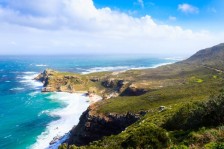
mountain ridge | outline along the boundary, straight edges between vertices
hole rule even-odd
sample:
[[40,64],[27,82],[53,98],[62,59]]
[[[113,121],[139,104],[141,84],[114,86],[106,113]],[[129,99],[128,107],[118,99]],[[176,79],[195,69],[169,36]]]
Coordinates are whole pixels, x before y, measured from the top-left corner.
[[184,61],[182,62],[187,63],[193,64],[192,63],[196,64],[203,65],[216,68],[223,70],[224,70],[224,60],[223,62],[224,54],[224,43],[220,43],[220,44],[213,46],[209,48],[203,49],[197,52],[193,55]]
[[[95,87],[94,93],[99,93],[104,96],[111,95],[115,95],[93,104],[86,110],[80,118],[79,124],[71,130],[71,135],[68,142],[60,146],[61,149],[74,148],[81,145],[81,148],[106,148],[110,147],[119,148],[125,148],[129,147],[140,148],[150,147],[155,148],[167,148],[179,146],[185,141],[186,146],[194,146],[201,148],[213,141],[198,143],[191,140],[187,136],[180,137],[162,126],[177,113],[179,109],[195,102],[205,102],[212,96],[217,96],[224,85],[224,74],[216,70],[223,69],[224,44],[220,44],[215,46],[201,50],[187,59],[170,65],[161,66],[157,68],[141,70],[131,70],[114,75],[114,72],[102,72],[85,75],[80,75],[68,73],[52,72],[49,76],[42,74],[37,79],[45,82],[45,88],[51,87],[49,91],[67,91],[71,92],[90,87]],[[138,116],[141,111],[145,114],[130,121],[128,118]],[[121,128],[115,132],[112,128]],[[101,130],[106,127],[105,132]],[[122,124],[117,122],[122,120]],[[218,138],[215,143],[219,143]],[[144,91],[139,94],[138,91]],[[181,133],[178,129],[177,133]],[[196,131],[197,134],[202,133]],[[188,132],[183,132],[189,135]],[[219,128],[214,127],[215,130]],[[145,140],[141,138],[148,138]]]

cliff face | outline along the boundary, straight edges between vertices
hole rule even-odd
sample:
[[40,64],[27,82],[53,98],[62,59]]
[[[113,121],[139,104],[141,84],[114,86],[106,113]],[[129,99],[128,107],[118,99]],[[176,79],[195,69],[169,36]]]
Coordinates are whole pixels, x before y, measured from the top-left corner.
[[78,91],[88,91],[86,92],[90,94],[94,94],[96,93],[104,97],[104,99],[108,99],[112,97],[117,97],[118,95],[127,96],[136,96],[141,95],[147,92],[147,89],[142,88],[141,84],[137,86],[132,83],[134,81],[126,81],[122,78],[124,77],[118,78],[114,78],[114,76],[113,75],[97,77],[92,76],[91,74],[87,75],[83,75],[71,73],[58,72],[50,69],[46,69],[43,73],[40,74],[34,79],[40,81],[44,84],[43,85],[42,92],[55,92],[53,91],[62,92],[70,92],[72,93]]
[[93,141],[99,140],[100,139],[104,136],[108,136],[113,134],[117,134],[124,130],[125,128],[140,119],[141,115],[145,115],[145,112],[139,113],[141,114],[136,114],[128,113],[124,115],[110,114],[103,116],[98,115],[93,112],[94,110],[94,106],[90,106],[82,115],[80,118],[80,121],[78,125],[71,130],[71,135],[68,144],[74,144],[78,146],[86,145]]
[[88,90],[87,84],[86,86],[88,80],[87,79],[86,77],[83,77],[77,74],[65,73],[58,72],[50,69],[46,69],[43,73],[39,74],[35,79],[36,80],[43,82],[43,85],[42,92],[51,92],[55,91],[62,92],[71,92],[87,90],[86,91]]

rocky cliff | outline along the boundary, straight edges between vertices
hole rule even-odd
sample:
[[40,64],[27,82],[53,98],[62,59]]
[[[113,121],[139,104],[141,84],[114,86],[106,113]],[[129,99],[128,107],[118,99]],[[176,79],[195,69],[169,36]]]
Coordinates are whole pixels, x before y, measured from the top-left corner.
[[122,75],[122,77],[117,78],[110,74],[106,73],[104,75],[100,74],[95,74],[83,75],[72,73],[60,72],[50,69],[46,69],[34,79],[40,81],[44,84],[43,85],[42,92],[55,92],[53,91],[62,92],[71,92],[71,93],[80,91],[84,91],[88,93],[89,94],[94,94],[96,93],[107,99],[121,95],[124,96],[136,96],[141,95],[147,92],[147,89],[144,88],[140,85],[135,85],[133,80],[125,80]]
[[[217,67],[223,68],[224,44],[222,44],[200,51],[185,61],[179,62],[175,64],[163,66],[155,69],[139,70],[132,70],[121,73],[96,73],[77,77],[81,79],[81,85],[90,84],[96,88],[99,91],[111,95],[104,97],[109,97],[110,99],[102,101],[90,106],[81,116],[79,124],[71,130],[71,136],[67,143],[71,145],[81,146],[86,145],[93,141],[102,139],[105,136],[116,135],[114,136],[104,138],[102,144],[98,140],[98,146],[110,146],[110,143],[115,146],[121,140],[119,145],[113,148],[121,148],[125,143],[134,148],[148,148],[156,144],[164,144],[163,136],[167,137],[169,133],[161,129],[157,129],[158,125],[164,123],[174,112],[187,103],[190,103],[196,101],[205,100],[211,95],[210,93],[216,94],[223,84],[223,71],[217,71]],[[39,80],[43,80],[47,82],[46,88],[53,83],[48,80],[52,80],[52,76],[51,73],[43,73]],[[142,120],[139,120],[142,114],[143,116],[146,112],[137,113],[140,111],[154,111],[154,113],[147,114]],[[54,82],[60,82],[60,77],[57,76]],[[124,139],[121,139],[115,136],[120,133]],[[152,132],[149,123],[154,123]],[[174,137],[171,134],[172,138],[166,139],[169,143]],[[120,96],[112,99],[113,95]],[[178,140],[175,138],[173,144]],[[113,138],[109,141],[107,141],[108,138]],[[154,139],[155,135],[159,139]],[[131,126],[127,129],[125,128],[130,125]],[[126,129],[131,131],[122,131]],[[68,86],[66,82],[64,86]],[[73,87],[77,87],[75,83]],[[159,110],[155,108],[159,106]],[[161,148],[161,146],[157,146],[157,148]],[[148,119],[146,122],[144,118]],[[43,77],[47,75],[49,77]],[[60,83],[55,84],[60,85]]]
[[71,135],[68,144],[75,144],[76,146],[80,146],[89,144],[90,142],[98,140],[105,136],[114,135],[119,133],[124,130],[128,126],[139,120],[142,115],[146,114],[146,112],[141,112],[138,114],[127,113],[122,115],[113,114],[103,115],[99,115],[94,112],[94,105],[92,105],[84,112],[80,118],[78,125],[71,130]]
[[42,92],[51,92],[55,91],[62,92],[73,92],[77,91],[88,90],[87,87],[87,78],[81,76],[77,74],[67,73],[63,73],[49,69],[45,69],[43,73],[39,74],[35,79],[36,80],[43,82],[43,85]]

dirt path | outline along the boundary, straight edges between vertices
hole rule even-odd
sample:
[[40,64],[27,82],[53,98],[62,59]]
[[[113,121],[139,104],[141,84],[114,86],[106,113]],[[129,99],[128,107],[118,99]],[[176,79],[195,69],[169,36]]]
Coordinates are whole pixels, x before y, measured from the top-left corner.
[[222,70],[211,67],[203,65],[203,67],[216,71],[220,73],[224,73],[224,71]]

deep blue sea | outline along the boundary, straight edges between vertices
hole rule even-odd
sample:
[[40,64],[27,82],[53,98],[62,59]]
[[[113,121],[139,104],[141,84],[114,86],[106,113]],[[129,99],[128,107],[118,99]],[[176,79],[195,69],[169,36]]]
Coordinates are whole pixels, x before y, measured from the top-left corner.
[[42,84],[33,80],[34,77],[45,69],[50,68],[60,71],[74,72],[79,73],[88,73],[100,71],[115,71],[133,69],[142,69],[152,67],[156,67],[163,64],[174,63],[179,59],[171,58],[153,58],[152,56],[142,55],[77,55],[73,56],[0,56],[0,149],[18,149],[35,148],[39,149],[48,148],[55,148],[55,146],[48,146],[50,141],[57,135],[63,135],[71,129],[73,125],[77,124],[80,115],[89,105],[87,97],[86,97],[81,94],[57,93],[41,93],[40,91]]

